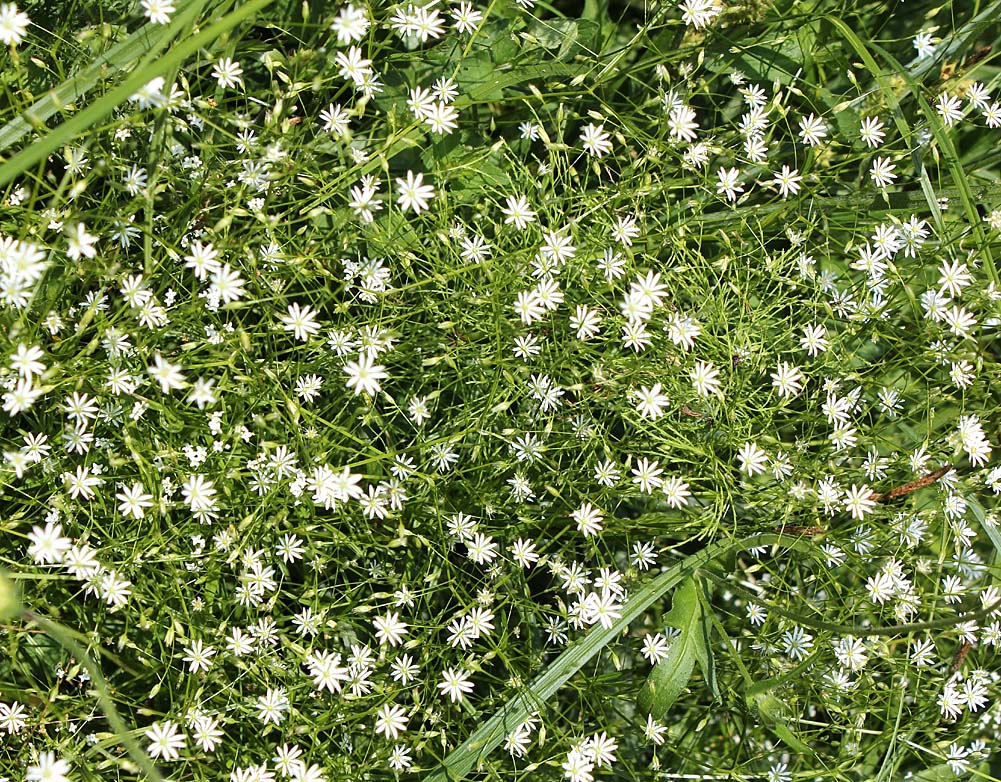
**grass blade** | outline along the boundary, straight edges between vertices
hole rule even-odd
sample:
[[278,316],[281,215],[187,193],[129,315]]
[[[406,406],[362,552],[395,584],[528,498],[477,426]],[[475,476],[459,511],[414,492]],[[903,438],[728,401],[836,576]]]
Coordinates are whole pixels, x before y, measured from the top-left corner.
[[426,777],[426,782],[448,782],[464,778],[482,760],[503,741],[504,737],[537,710],[608,643],[622,633],[632,621],[669,590],[706,563],[735,551],[763,546],[775,545],[808,551],[811,545],[807,540],[770,533],[762,533],[742,539],[722,541],[712,544],[665,571],[638,590],[622,608],[622,616],[607,629],[595,627],[583,638],[566,649],[525,691],[514,696],[446,758],[441,765]]
[[211,25],[180,42],[163,56],[155,59],[138,68],[117,86],[51,132],[12,157],[0,167],[0,187],[8,183],[89,128],[111,112],[150,80],[166,73],[178,66],[199,50],[246,19],[251,17],[271,4],[275,0],[250,0]]
[[152,29],[152,25],[145,25],[98,58],[85,69],[48,92],[20,115],[0,128],[0,153],[7,149],[32,130],[41,129],[45,121],[71,103],[79,100],[98,84],[130,66],[143,55],[157,55],[193,20],[204,4],[196,1],[184,9],[169,26]]

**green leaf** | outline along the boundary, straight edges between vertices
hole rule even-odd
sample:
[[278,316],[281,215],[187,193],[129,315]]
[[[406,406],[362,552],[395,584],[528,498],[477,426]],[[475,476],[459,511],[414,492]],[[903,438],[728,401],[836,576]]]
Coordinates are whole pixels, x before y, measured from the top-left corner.
[[0,620],[7,620],[17,615],[22,609],[18,590],[14,582],[9,579],[4,571],[0,571]]
[[[0,187],[7,184],[63,146],[70,143],[108,115],[119,105],[127,101],[132,94],[152,79],[167,73],[232,29],[270,5],[275,0],[249,0],[211,25],[207,25],[170,48],[161,56],[151,57],[157,50],[152,46],[147,55],[120,83],[48,133],[38,139],[0,165]],[[19,126],[11,126],[4,141],[24,135]],[[37,118],[24,117],[30,127],[38,125]],[[187,18],[187,14],[174,20],[170,29],[182,18]]]
[[[728,43],[736,52],[729,58],[721,56],[713,60],[707,60],[707,67],[722,72],[735,66],[752,79],[763,84],[779,83],[786,85],[793,84],[798,77],[802,55],[799,44],[793,36],[789,35],[781,39],[764,43],[755,43],[745,46]],[[720,49],[718,53],[722,55],[724,50]]]
[[801,754],[815,758],[817,757],[813,750],[795,735],[786,723],[778,723],[769,729],[791,749]]
[[446,757],[441,765],[424,778],[424,782],[453,782],[466,776],[513,730],[532,714],[540,710],[551,696],[605,646],[624,632],[632,621],[669,590],[699,568],[730,553],[766,545],[777,545],[807,553],[813,553],[812,545],[808,540],[793,538],[773,533],[759,533],[743,539],[719,541],[706,547],[665,571],[636,591],[622,608],[621,617],[608,628],[596,626],[582,639],[569,647],[554,661],[523,691],[517,693]]
[[948,764],[943,763],[923,770],[914,775],[913,779],[922,782],[949,782],[958,778]]
[[819,761],[817,754],[795,734],[788,724],[794,715],[791,706],[772,692],[781,684],[782,678],[761,681],[749,688],[744,698],[749,708],[763,726],[794,751]]
[[659,720],[663,718],[688,684],[696,663],[698,663],[710,687],[715,689],[715,680],[710,643],[710,630],[698,592],[702,585],[696,576],[692,576],[685,580],[674,593],[670,612],[664,618],[665,623],[680,630],[680,634],[673,642],[666,658],[657,663],[638,697],[638,705],[641,710]]
[[968,502],[968,506],[987,536],[990,540],[995,550],[995,563],[1001,558],[1001,533],[995,524],[988,520],[986,510],[977,499],[971,498]]
[[45,121],[71,104],[81,102],[85,95],[100,82],[133,65],[141,56],[158,53],[167,47],[184,25],[193,21],[203,3],[194,3],[175,18],[170,26],[150,32],[150,25],[145,25],[97,59],[81,72],[67,79],[57,87],[49,91],[21,114],[0,128],[0,151],[4,151],[34,129],[43,130]]

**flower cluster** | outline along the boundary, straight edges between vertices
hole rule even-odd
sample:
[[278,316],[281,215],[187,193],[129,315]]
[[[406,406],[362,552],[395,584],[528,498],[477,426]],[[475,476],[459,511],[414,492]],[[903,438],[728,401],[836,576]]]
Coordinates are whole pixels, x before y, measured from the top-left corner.
[[[1000,722],[1001,593],[990,564],[997,553],[998,329],[1001,287],[995,259],[1001,214],[991,187],[978,185],[1001,115],[976,54],[938,73],[941,40],[895,19],[893,37],[870,48],[915,85],[930,85],[903,95],[879,73],[859,73],[849,23],[699,0],[664,5],[641,22],[562,18],[528,0],[502,7],[466,2],[346,3],[290,20],[288,9],[233,9],[216,18],[169,0],[141,0],[130,18],[52,37],[13,3],[0,3],[10,107],[0,137],[0,315],[3,319],[3,555],[28,607],[5,626],[0,677],[15,687],[0,706],[4,761],[32,782],[83,782],[95,753],[125,767],[112,748],[136,749],[85,685],[94,674],[147,756],[179,779],[316,782],[431,773],[496,711],[515,715],[477,751],[500,772],[582,782],[618,775],[726,773],[786,781],[820,765],[874,779],[885,756],[914,776],[945,763],[958,775],[987,760]],[[226,33],[136,89],[133,63],[114,60],[190,29]],[[702,670],[667,708],[639,716],[634,702],[652,667],[686,655]],[[48,129],[61,118],[29,95],[66,93],[46,80],[66,71],[76,100],[105,119],[71,138]],[[649,585],[661,567],[698,582],[693,624],[675,628]],[[45,616],[71,627],[72,653],[50,642]],[[85,70],[83,39],[116,67]],[[823,31],[828,61],[798,61]],[[935,742],[898,741],[905,735],[934,727]],[[537,698],[557,674],[567,686]],[[56,52],[67,53],[59,68],[40,68]]]

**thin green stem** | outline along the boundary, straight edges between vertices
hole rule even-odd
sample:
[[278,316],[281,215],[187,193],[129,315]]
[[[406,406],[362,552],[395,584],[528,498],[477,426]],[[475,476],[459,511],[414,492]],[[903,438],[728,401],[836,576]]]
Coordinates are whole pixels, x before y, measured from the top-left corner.
[[20,614],[24,620],[38,625],[51,637],[76,658],[89,674],[96,690],[99,704],[117,738],[126,749],[133,760],[152,782],[165,782],[150,758],[137,743],[134,734],[117,711],[106,681],[101,670],[82,644],[77,640],[80,635],[68,627],[29,610],[25,610]]

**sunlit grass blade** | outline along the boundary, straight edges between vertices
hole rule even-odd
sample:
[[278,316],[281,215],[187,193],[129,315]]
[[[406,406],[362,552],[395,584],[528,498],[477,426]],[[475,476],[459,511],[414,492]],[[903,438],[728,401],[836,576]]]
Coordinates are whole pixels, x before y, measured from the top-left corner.
[[178,66],[201,49],[243,21],[250,18],[271,4],[275,0],[250,0],[215,22],[180,42],[161,57],[145,62],[113,89],[47,134],[5,162],[0,168],[0,187],[21,175],[26,170],[70,142],[112,111],[148,82]]
[[719,541],[666,570],[636,591],[622,607],[621,617],[608,628],[597,627],[567,649],[523,692],[513,697],[447,757],[440,767],[426,777],[426,782],[447,782],[465,777],[502,742],[507,734],[516,728],[535,712],[590,660],[615,638],[625,631],[629,624],[686,577],[707,563],[733,552],[763,546],[778,546],[808,551],[812,545],[808,541],[772,533],[761,533],[744,539]]
[[97,58],[81,72],[67,79],[61,84],[48,92],[20,115],[10,121],[0,129],[0,154],[32,130],[43,130],[45,121],[71,104],[80,102],[98,83],[111,79],[117,73],[132,67],[143,55],[155,56],[164,49],[192,23],[204,5],[204,0],[198,0],[185,7],[168,26],[144,25],[104,54]]

